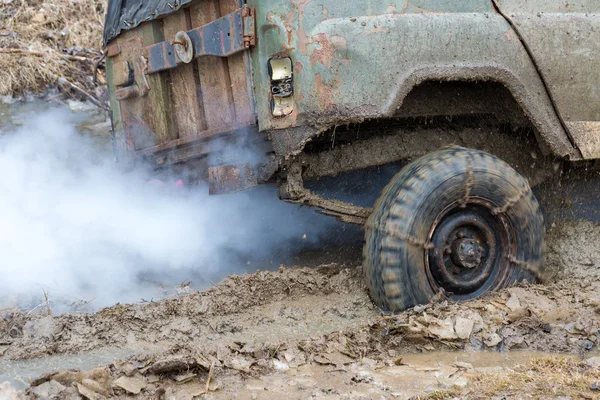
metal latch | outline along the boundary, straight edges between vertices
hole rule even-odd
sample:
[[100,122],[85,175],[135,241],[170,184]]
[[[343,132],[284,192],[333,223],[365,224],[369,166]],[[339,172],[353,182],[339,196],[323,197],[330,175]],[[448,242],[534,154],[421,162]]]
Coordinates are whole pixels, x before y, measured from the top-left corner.
[[268,71],[270,79],[271,97],[271,111],[273,116],[280,117],[288,115],[293,112],[294,105],[293,100],[293,79],[292,62],[289,57],[283,57],[279,58],[271,58],[268,62]]

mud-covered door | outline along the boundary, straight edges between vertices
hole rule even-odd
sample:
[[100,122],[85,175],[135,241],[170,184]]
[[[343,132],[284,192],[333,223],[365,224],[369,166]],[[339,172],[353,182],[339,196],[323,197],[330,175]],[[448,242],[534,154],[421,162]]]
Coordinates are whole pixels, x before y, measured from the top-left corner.
[[[248,48],[254,45],[254,31],[253,10],[242,6],[241,0],[204,0],[192,2],[185,7],[161,19],[147,22],[134,29],[124,32],[108,46],[108,75],[114,97],[112,108],[118,110],[116,125],[120,125],[124,136],[123,140],[129,152],[148,154],[177,147],[224,132],[229,132],[256,123],[249,72],[250,64]],[[186,152],[186,158],[195,156]],[[182,158],[170,162],[186,161]]]
[[600,0],[574,0],[566,1],[544,0],[494,0],[504,15],[509,19],[528,47],[547,85],[551,96],[575,143],[580,149],[585,158],[600,158]]

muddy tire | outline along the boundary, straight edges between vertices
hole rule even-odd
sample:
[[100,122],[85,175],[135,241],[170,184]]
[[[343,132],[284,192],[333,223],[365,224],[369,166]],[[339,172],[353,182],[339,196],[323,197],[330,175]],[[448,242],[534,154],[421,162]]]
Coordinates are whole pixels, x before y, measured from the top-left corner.
[[425,304],[438,293],[452,300],[459,301],[477,298],[490,291],[501,289],[521,280],[538,281],[542,277],[544,236],[543,218],[536,200],[527,182],[510,166],[496,157],[480,151],[455,147],[428,154],[405,167],[397,174],[382,192],[366,225],[366,242],[364,250],[364,266],[367,285],[374,302],[385,311],[397,312],[419,304]]

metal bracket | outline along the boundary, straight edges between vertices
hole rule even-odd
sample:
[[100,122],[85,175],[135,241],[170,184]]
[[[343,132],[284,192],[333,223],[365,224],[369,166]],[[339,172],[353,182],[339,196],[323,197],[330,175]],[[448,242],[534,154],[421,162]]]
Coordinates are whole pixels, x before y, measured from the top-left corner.
[[227,57],[245,50],[256,44],[255,19],[255,13],[253,8],[244,7],[200,27],[184,32],[179,32],[176,38],[157,43],[143,49],[143,54],[148,60],[147,74],[150,74],[174,68],[181,64],[203,56],[210,56]]

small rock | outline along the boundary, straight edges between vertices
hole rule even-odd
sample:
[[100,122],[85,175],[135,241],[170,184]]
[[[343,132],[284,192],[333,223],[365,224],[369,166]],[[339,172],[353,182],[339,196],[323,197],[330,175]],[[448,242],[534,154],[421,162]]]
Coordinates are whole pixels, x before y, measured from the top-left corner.
[[471,319],[468,319],[460,317],[456,317],[456,320],[454,325],[454,329],[458,338],[465,340],[470,337],[474,327],[475,321]]
[[418,305],[413,308],[413,309],[416,313],[420,313],[424,312],[427,306],[425,305]]
[[125,374],[126,376],[130,377],[134,375],[138,370],[134,365],[130,363],[125,363],[121,368],[121,372]]
[[496,333],[492,333],[484,342],[484,344],[489,347],[494,347],[498,345],[502,340],[502,337]]
[[289,366],[287,363],[274,359],[273,361],[273,365],[275,369],[281,371],[285,371],[289,370]]
[[25,338],[30,339],[53,339],[58,330],[57,324],[52,316],[47,316],[42,318],[29,321],[24,325],[23,330],[23,334]]
[[0,345],[0,356],[2,356],[6,351],[9,347],[8,345]]
[[515,311],[521,308],[521,305],[519,299],[516,295],[512,294],[508,300],[505,305],[512,311]]
[[84,399],[93,400],[100,400],[102,396],[93,391],[89,389],[85,386],[79,383],[77,383],[77,388],[79,393]]
[[593,391],[600,391],[600,383],[595,383],[590,386],[590,389]]
[[454,325],[451,318],[449,317],[442,321],[438,321],[437,323],[433,323],[428,326],[428,329],[431,334],[443,340],[448,340],[457,339],[457,335],[454,329]]
[[147,382],[143,377],[139,376],[135,377],[130,377],[122,376],[114,382],[114,386],[121,388],[128,392],[132,394],[138,394],[147,386]]
[[104,387],[99,383],[94,380],[90,379],[83,379],[81,383],[83,385],[87,388],[106,397],[110,395],[110,393],[108,389]]
[[390,350],[392,349],[388,350],[388,353],[389,357],[393,357],[392,358],[396,357],[396,351],[394,350]]
[[252,364],[252,362],[243,358],[232,358],[232,359],[225,361],[224,364],[226,367],[243,372],[250,372],[250,368]]
[[7,400],[19,400],[19,396],[17,390],[14,388],[12,386],[9,382],[4,382],[0,383],[0,399]]
[[51,380],[42,384],[31,389],[31,392],[40,398],[49,398],[57,395],[61,392],[67,388],[55,380]]

